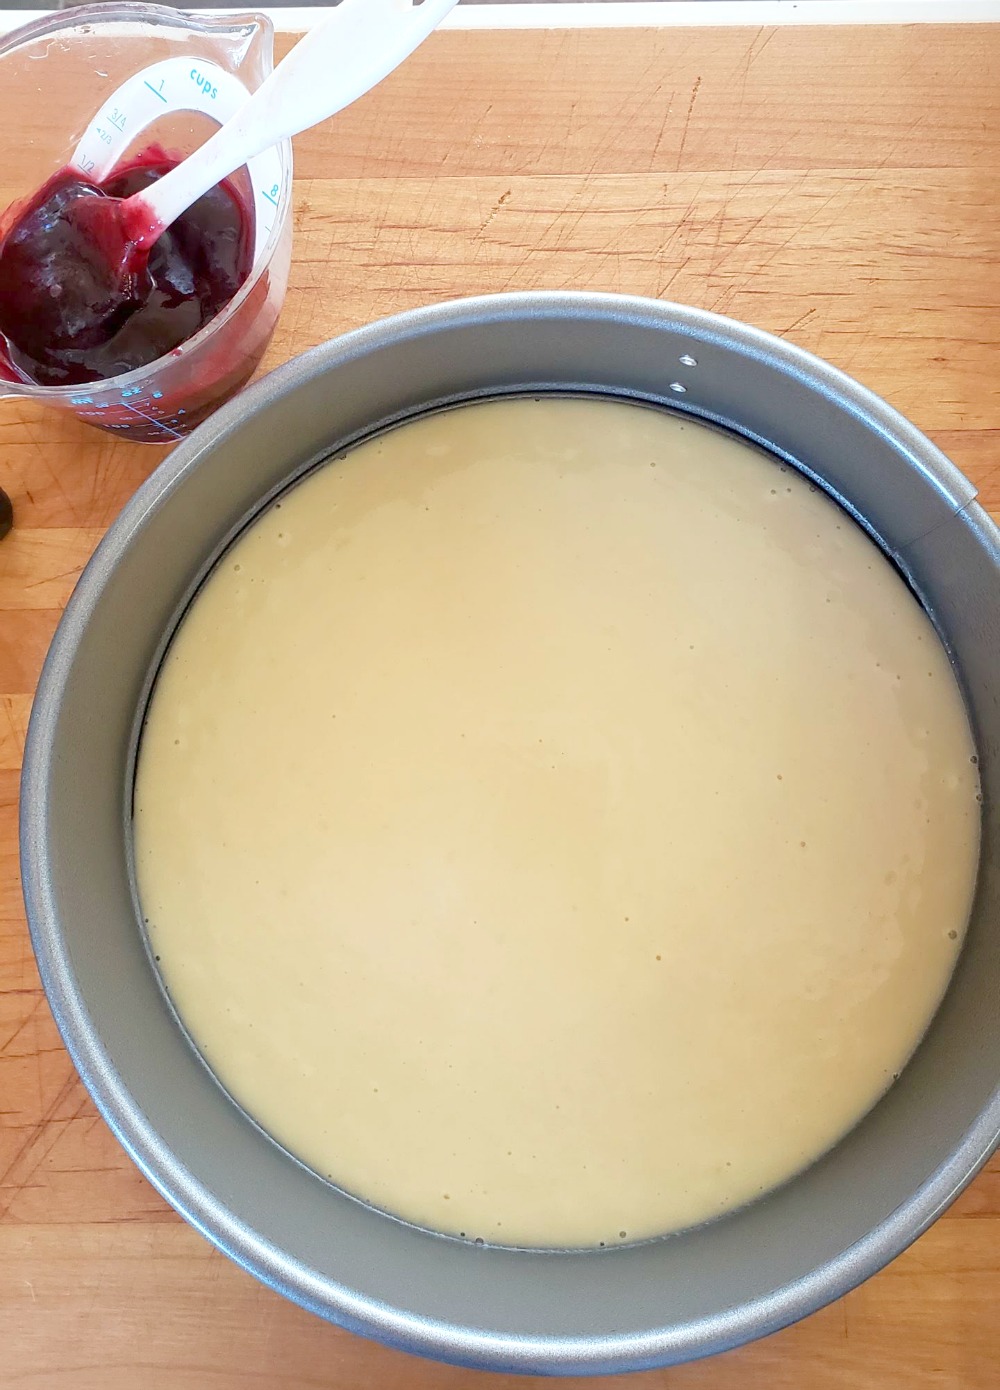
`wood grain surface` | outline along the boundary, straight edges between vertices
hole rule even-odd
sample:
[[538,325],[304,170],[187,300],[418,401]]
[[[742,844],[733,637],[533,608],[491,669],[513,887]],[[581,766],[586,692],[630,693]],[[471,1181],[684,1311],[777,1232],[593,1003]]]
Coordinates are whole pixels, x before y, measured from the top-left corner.
[[[298,140],[294,264],[286,306],[265,367],[361,322],[411,306],[473,292],[570,287],[664,296],[731,314],[795,341],[846,369],[911,417],[969,474],[996,515],[1000,501],[1000,27],[440,33],[382,86],[332,123]],[[40,988],[20,904],[16,843],[18,772],[31,696],[59,611],[102,530],[162,456],[34,407],[0,399],[0,483],[13,497],[18,525],[0,548],[0,1380],[2,1390],[301,1390],[305,1387],[410,1390],[512,1390],[530,1381],[434,1366],[330,1328],[257,1284],[179,1220],[139,1175],[95,1112],[61,1044]],[[990,1390],[1000,1384],[1000,1164],[995,1159],[946,1216],[887,1270],[830,1308],[758,1344],[708,1362],[635,1377],[636,1390]],[[5,168],[4,186],[31,171]]]

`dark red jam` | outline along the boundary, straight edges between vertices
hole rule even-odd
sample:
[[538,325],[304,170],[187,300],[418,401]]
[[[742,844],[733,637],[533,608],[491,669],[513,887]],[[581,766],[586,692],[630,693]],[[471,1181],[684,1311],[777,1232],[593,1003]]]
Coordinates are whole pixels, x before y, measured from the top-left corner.
[[29,201],[9,210],[0,237],[0,376],[49,386],[75,385],[108,379],[150,364],[190,339],[230,301],[251,271],[254,248],[253,204],[227,179],[204,195],[163,232],[147,254],[130,242],[116,199],[126,199],[150,185],[179,161],[152,145],[97,186],[68,169],[56,173]]

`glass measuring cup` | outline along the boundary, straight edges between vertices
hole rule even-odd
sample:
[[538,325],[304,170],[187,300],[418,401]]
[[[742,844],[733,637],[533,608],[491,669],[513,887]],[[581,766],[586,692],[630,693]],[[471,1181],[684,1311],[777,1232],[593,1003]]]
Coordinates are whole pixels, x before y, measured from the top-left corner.
[[[191,152],[263,82],[273,67],[273,27],[268,17],[253,13],[203,17],[141,2],[84,6],[46,16],[10,33],[0,44],[0,118],[5,132],[0,178],[0,212],[40,187],[53,172],[70,164],[95,181],[154,142],[177,156]],[[165,443],[183,436],[244,384],[264,354],[284,298],[291,255],[292,148],[287,140],[257,158],[232,178],[256,217],[253,270],[232,300],[194,336],[149,365],[106,380],[74,386],[42,386],[15,378],[17,374],[0,365],[0,394],[30,398],[72,413],[89,423],[135,441]]]

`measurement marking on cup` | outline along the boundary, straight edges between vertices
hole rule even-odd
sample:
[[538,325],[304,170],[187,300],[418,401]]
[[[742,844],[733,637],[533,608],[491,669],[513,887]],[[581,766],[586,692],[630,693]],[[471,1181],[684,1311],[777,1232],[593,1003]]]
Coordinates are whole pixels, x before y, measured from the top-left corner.
[[132,405],[124,404],[123,408],[147,422],[155,429],[179,441],[183,438],[182,434],[165,422],[145,413]]
[[162,93],[163,79],[161,79],[159,90],[151,85],[148,81],[144,81],[144,85],[155,95],[159,97],[159,99],[165,103],[167,102],[167,97]]
[[264,189],[260,190],[262,195],[276,207],[278,207],[276,194],[279,192],[279,185],[275,184],[270,192]]

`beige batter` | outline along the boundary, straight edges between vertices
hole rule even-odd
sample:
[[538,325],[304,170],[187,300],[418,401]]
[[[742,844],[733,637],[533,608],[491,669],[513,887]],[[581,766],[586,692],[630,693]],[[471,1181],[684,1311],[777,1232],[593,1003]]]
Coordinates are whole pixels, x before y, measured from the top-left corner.
[[963,702],[935,631],[889,564],[845,514],[797,475],[744,443],[651,409],[590,399],[482,403],[407,425],[321,469],[274,506],[225,556],[180,628],[155,689],[138,765],[135,811],[137,879],[154,949],[178,1012],[222,1083],[277,1141],[351,1193],[423,1226],[493,1242],[538,1245],[618,1244],[703,1221],[779,1183],[823,1152],[868,1109],[907,1060],[941,997],[962,941],[978,854],[977,772]]

